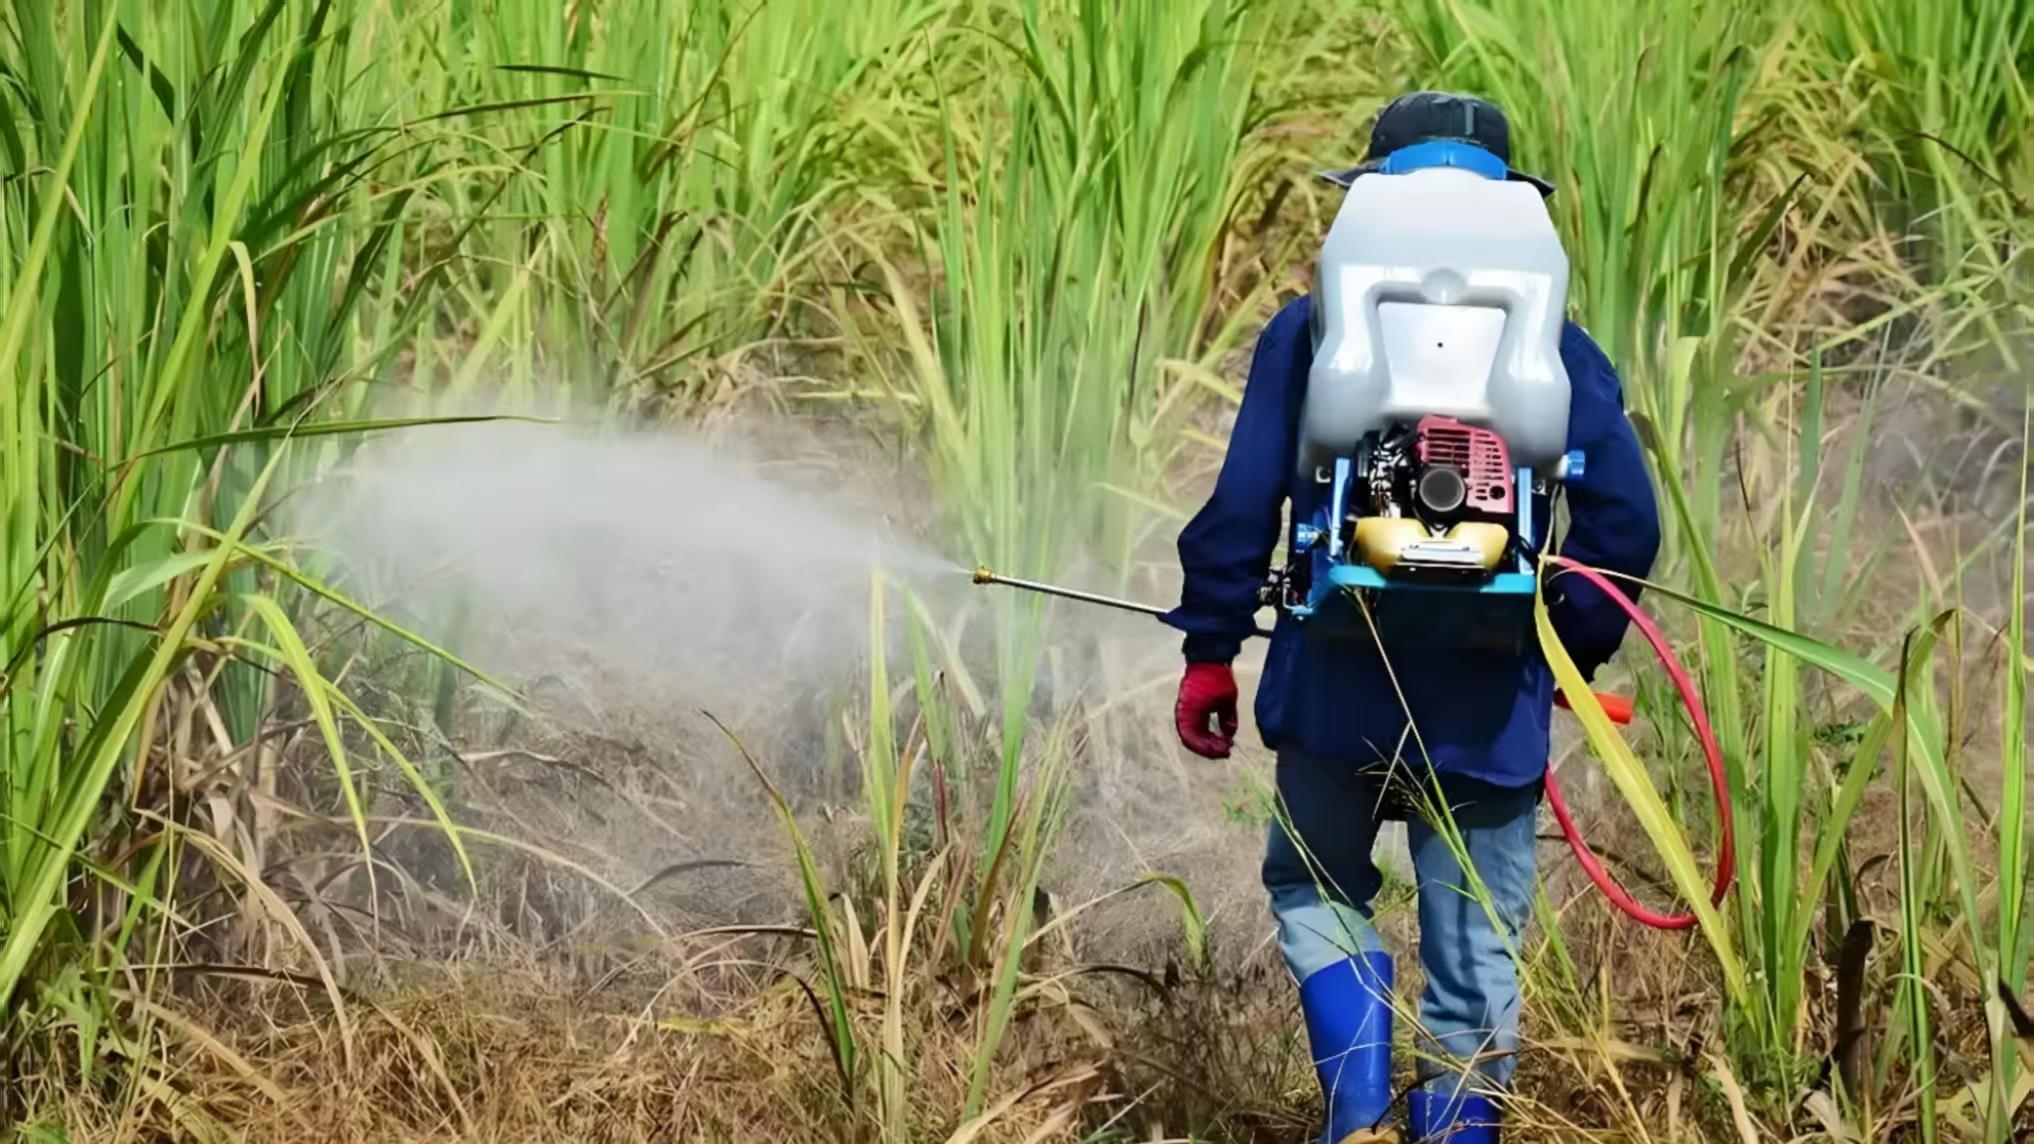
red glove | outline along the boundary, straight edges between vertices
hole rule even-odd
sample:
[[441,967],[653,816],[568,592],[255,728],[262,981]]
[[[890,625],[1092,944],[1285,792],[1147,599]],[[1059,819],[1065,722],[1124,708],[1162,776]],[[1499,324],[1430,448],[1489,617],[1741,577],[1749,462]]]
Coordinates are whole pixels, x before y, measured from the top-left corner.
[[[1238,727],[1238,690],[1232,669],[1227,663],[1191,662],[1186,666],[1179,690],[1175,711],[1176,727],[1181,743],[1192,752],[1210,759],[1221,759],[1229,756]],[[1211,716],[1216,726],[1210,728]]]

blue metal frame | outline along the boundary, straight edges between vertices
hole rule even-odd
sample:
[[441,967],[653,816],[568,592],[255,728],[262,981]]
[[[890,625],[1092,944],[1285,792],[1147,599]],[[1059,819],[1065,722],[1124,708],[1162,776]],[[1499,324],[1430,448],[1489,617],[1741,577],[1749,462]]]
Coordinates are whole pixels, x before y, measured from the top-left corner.
[[1390,580],[1366,565],[1344,562],[1335,564],[1329,571],[1327,589],[1316,584],[1316,603],[1335,588],[1362,588],[1397,591],[1426,592],[1453,595],[1532,595],[1537,576],[1530,572],[1501,572],[1469,585]]
[[[1471,610],[1480,617],[1495,606],[1510,612],[1510,607],[1491,597],[1509,597],[1523,605],[1530,602],[1537,588],[1537,573],[1525,551],[1518,552],[1516,571],[1497,573],[1471,584],[1449,584],[1389,579],[1367,565],[1346,559],[1341,524],[1353,462],[1347,457],[1336,459],[1332,486],[1327,506],[1317,511],[1314,521],[1294,529],[1293,547],[1312,561],[1312,578],[1307,600],[1289,610],[1297,620],[1313,616],[1329,601],[1352,589],[1428,594],[1437,605],[1450,598],[1475,603]],[[1529,467],[1516,470],[1516,534],[1524,551],[1537,548],[1538,540],[1532,505],[1533,473]]]
[[1343,519],[1347,484],[1351,470],[1351,460],[1345,457],[1336,460],[1326,533],[1329,541],[1327,555],[1330,560],[1339,559],[1343,552],[1341,529]]

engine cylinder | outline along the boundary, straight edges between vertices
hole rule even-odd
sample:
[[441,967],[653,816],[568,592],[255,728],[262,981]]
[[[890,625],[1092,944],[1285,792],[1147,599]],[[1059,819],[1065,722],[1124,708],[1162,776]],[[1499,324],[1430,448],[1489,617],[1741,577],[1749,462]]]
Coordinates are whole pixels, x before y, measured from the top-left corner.
[[1428,465],[1420,474],[1414,491],[1420,506],[1431,514],[1444,516],[1456,512],[1467,502],[1468,486],[1462,474],[1452,467],[1445,465]]

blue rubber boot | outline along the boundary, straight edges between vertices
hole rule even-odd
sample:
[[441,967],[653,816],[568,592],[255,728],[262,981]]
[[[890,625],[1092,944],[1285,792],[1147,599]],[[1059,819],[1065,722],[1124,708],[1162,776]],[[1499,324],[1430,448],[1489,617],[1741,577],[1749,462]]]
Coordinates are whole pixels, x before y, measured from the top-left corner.
[[1326,1120],[1320,1144],[1339,1144],[1354,1133],[1375,1129],[1391,1106],[1391,1060],[1393,963],[1388,953],[1373,951],[1331,965],[1312,974],[1300,985],[1300,998],[1312,1054],[1324,1096]]
[[1494,1102],[1484,1096],[1458,1091],[1458,1081],[1436,1082],[1435,1088],[1419,1087],[1408,1095],[1408,1114],[1409,1144],[1499,1144],[1500,1117]]

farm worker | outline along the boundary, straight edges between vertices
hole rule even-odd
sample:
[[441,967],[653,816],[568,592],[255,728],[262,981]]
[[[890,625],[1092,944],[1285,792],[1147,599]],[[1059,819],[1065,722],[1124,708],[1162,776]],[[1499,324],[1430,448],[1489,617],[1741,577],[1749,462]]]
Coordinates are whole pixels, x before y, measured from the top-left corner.
[[[1447,802],[1459,842],[1484,889],[1474,889],[1444,831],[1415,814],[1406,825],[1417,881],[1420,962],[1426,982],[1419,1004],[1418,1085],[1408,1096],[1406,1116],[1414,1141],[1495,1142],[1501,1097],[1514,1071],[1520,1001],[1514,954],[1530,909],[1535,877],[1535,817],[1548,756],[1553,687],[1550,670],[1529,635],[1518,654],[1395,648],[1388,667],[1372,641],[1309,641],[1307,628],[1280,617],[1253,706],[1261,738],[1274,751],[1282,820],[1273,823],[1261,869],[1285,960],[1293,974],[1327,1110],[1323,1142],[1337,1144],[1378,1128],[1393,1103],[1390,1055],[1392,964],[1369,921],[1381,878],[1372,858],[1387,768],[1421,764],[1415,776]],[[1249,633],[1288,502],[1293,522],[1311,518],[1319,486],[1295,477],[1298,424],[1311,358],[1309,297],[1287,303],[1261,333],[1217,485],[1177,540],[1185,580],[1180,604],[1166,618],[1184,633],[1186,666],[1176,705],[1177,732],[1185,747],[1210,759],[1228,756],[1237,730],[1237,686],[1231,664]],[[1635,576],[1648,574],[1660,543],[1656,503],[1616,373],[1602,351],[1571,321],[1559,346],[1572,389],[1567,445],[1586,454],[1587,480],[1566,487],[1569,521],[1559,550],[1582,563]],[[1552,187],[1509,170],[1509,125],[1497,106],[1471,97],[1423,91],[1386,105],[1375,122],[1363,166],[1326,177],[1345,187],[1400,148],[1440,138],[1489,151],[1506,177]],[[1569,576],[1545,587],[1556,632],[1586,677],[1612,657],[1628,625],[1624,613],[1599,591]]]

